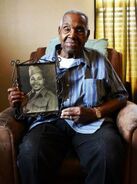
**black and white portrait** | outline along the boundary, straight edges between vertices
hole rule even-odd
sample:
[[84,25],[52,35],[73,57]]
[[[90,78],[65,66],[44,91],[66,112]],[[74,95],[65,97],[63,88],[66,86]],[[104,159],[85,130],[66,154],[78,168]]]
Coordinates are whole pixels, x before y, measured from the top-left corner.
[[57,91],[56,75],[55,64],[53,63],[40,63],[36,64],[21,64],[17,65],[17,74],[18,78],[17,79],[19,84],[19,88],[24,92],[26,97],[24,100],[23,106],[22,108],[24,113],[30,114],[39,113],[47,113],[59,110]]

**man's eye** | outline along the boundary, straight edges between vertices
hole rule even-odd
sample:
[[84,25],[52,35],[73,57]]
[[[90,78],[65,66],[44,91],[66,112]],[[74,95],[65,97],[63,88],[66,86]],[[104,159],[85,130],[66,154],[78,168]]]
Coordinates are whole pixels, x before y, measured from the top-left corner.
[[85,33],[85,29],[80,27],[81,28],[77,28],[77,32],[80,33]]
[[70,32],[71,28],[70,30],[70,27],[63,27],[63,30],[65,33]]
[[32,77],[29,79],[32,81],[36,80]]

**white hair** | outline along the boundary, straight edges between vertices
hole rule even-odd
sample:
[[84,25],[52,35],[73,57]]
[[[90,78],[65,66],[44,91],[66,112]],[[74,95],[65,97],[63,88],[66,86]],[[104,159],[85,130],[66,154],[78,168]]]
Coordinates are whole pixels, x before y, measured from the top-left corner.
[[83,17],[84,17],[85,21],[86,19],[87,29],[88,27],[88,18],[86,14],[78,10],[70,10],[66,11],[60,21],[59,27],[60,26],[62,26],[64,17],[66,16],[64,15],[71,14],[77,14]]

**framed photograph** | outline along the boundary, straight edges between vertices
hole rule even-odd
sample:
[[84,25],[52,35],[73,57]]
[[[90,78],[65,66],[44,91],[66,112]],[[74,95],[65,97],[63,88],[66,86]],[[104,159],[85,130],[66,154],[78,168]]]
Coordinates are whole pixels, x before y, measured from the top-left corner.
[[22,64],[18,64],[16,65],[17,69],[17,80],[20,90],[24,92],[26,97],[25,98],[22,105],[22,112],[25,114],[34,116],[40,114],[48,115],[52,113],[53,114],[57,114],[59,111],[59,107],[58,96],[57,91],[58,91],[57,87],[56,70],[56,66],[54,62],[46,62],[48,63],[44,63]]

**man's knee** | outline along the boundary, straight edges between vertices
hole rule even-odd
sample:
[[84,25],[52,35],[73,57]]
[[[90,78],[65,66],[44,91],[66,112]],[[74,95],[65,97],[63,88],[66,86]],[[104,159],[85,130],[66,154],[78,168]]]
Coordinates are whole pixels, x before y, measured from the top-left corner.
[[21,161],[25,163],[25,162],[29,162],[33,163],[34,160],[38,150],[37,149],[36,143],[35,145],[34,142],[33,142],[28,139],[29,140],[24,141],[19,147],[18,161]]

